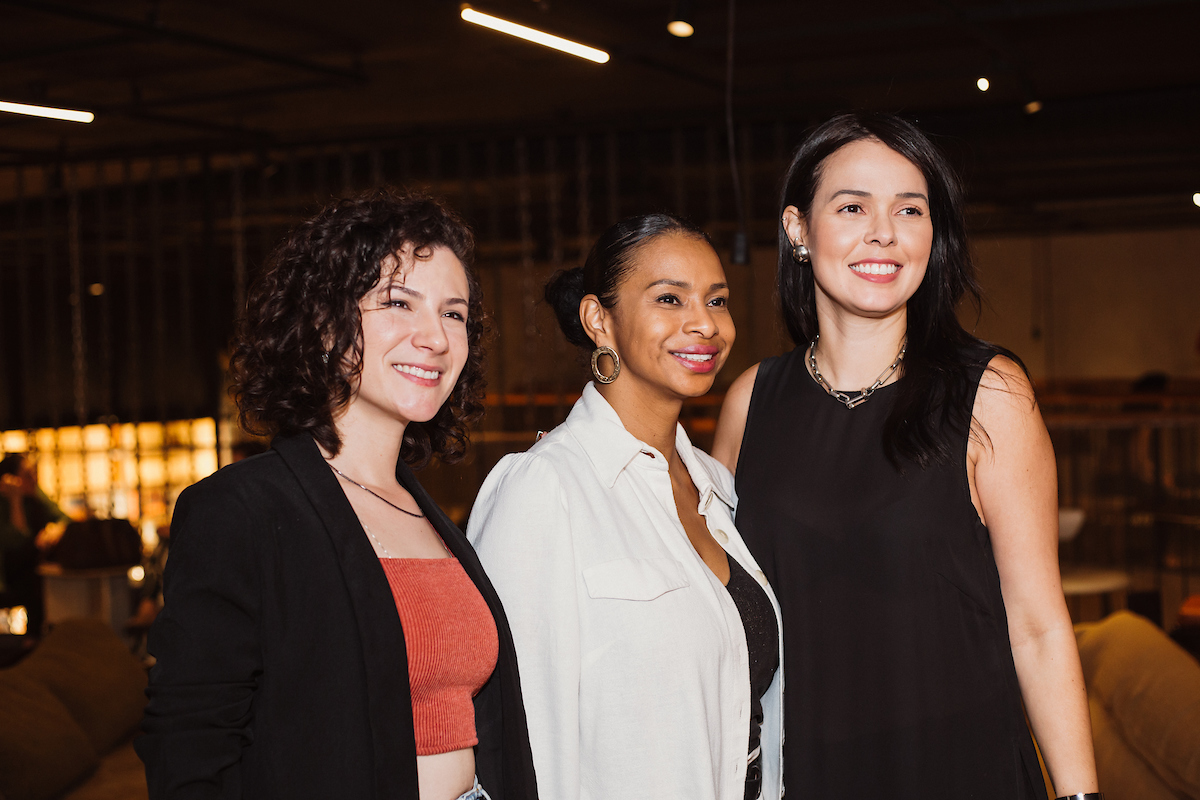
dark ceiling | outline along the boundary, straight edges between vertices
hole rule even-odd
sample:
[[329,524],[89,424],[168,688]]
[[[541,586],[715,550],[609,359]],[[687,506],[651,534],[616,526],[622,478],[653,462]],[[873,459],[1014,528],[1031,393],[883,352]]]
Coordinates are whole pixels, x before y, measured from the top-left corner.
[[[434,132],[653,126],[718,123],[724,112],[728,4],[717,0],[696,0],[695,37],[677,40],[664,30],[673,0],[497,0],[474,5],[610,50],[608,65],[591,64],[468,25],[460,19],[458,2],[377,0],[335,3],[306,0],[110,0],[45,2],[0,0],[0,100],[55,104],[96,111],[96,122],[84,125],[0,115],[0,164],[39,163],[116,155],[259,148]],[[1191,194],[1200,190],[1200,3],[1196,0],[917,0],[907,3],[813,3],[743,0],[736,6],[735,112],[740,120],[812,121],[838,108],[863,107],[902,111],[942,137],[966,171],[976,203],[1091,203],[1109,220],[1127,212],[1146,224],[1200,224]],[[1031,116],[1022,107],[1036,99],[1044,108]],[[974,86],[981,75],[992,82],[987,94]]]

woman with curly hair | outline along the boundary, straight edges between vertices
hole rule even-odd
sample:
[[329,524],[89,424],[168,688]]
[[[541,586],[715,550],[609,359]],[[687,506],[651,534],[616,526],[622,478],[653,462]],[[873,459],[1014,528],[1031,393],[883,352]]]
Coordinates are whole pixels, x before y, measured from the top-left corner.
[[463,457],[469,425],[482,413],[482,316],[470,231],[452,212],[426,196],[379,191],[334,203],[292,232],[275,252],[251,290],[230,363],[242,425],[253,433],[275,436],[271,450],[223,469],[182,493],[174,516],[172,550],[165,577],[165,605],[149,636],[155,658],[143,735],[137,742],[153,797],[491,799],[537,797],[511,632],[496,594],[466,539],[419,485],[412,471],[436,457],[450,463]]

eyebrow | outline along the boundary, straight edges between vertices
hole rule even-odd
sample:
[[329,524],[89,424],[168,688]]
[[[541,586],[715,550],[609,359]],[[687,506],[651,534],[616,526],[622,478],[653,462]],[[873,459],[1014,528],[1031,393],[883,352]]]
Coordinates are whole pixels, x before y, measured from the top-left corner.
[[[419,300],[426,300],[425,295],[417,291],[398,283],[392,283],[386,288],[389,295],[392,290],[396,290],[413,298]],[[448,298],[445,302],[446,305],[459,305],[470,306],[466,299],[454,297],[455,298]]]
[[[683,289],[692,289],[691,284],[685,281],[681,281],[672,279],[659,279],[647,285],[647,289],[660,285],[665,285],[674,286]],[[728,283],[714,283],[709,287],[709,291],[713,291],[728,288]]]
[[[870,192],[859,190],[844,189],[836,192],[831,196],[831,200],[841,195],[850,195],[856,197],[869,198],[873,196]],[[928,198],[924,193],[916,192],[902,192],[895,195],[897,198],[910,199],[919,199],[928,203]]]

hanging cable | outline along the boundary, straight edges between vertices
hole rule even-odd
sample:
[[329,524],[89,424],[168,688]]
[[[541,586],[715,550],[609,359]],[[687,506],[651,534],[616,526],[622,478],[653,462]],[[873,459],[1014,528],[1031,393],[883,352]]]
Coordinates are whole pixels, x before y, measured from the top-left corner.
[[747,235],[747,224],[742,186],[736,153],[735,132],[733,113],[733,92],[735,41],[735,20],[736,0],[729,0],[728,7],[726,80],[725,95],[725,110],[728,150],[737,224],[731,260],[733,264],[744,265],[749,263],[749,251]]

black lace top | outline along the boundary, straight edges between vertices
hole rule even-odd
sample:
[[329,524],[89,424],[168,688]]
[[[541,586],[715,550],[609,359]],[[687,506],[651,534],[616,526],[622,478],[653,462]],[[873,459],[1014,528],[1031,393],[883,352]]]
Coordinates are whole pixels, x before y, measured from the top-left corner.
[[[729,556],[730,578],[726,588],[738,609],[744,627],[749,655],[751,699],[751,708],[748,752],[753,753],[759,746],[761,727],[764,717],[761,699],[772,682],[779,663],[778,626],[774,611],[766,593],[754,578],[733,558]],[[748,769],[746,798],[757,797],[762,778],[757,757]]]

